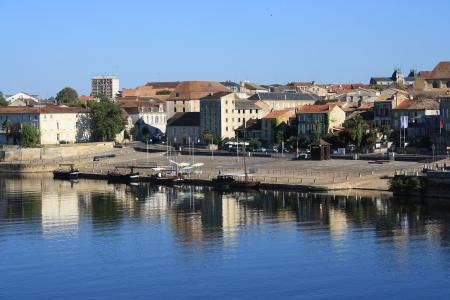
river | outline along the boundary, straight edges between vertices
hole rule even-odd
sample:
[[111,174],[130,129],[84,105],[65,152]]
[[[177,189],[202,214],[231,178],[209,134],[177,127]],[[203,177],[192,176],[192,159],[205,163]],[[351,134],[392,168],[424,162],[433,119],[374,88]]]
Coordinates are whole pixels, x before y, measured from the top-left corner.
[[404,204],[376,192],[362,195],[318,195],[289,192],[266,191],[255,193],[225,193],[197,187],[169,188],[141,185],[137,186],[111,185],[101,181],[83,181],[72,183],[39,176],[16,178],[2,176],[0,182],[0,299],[246,299],[409,298],[447,299],[450,292],[450,210],[423,204]]

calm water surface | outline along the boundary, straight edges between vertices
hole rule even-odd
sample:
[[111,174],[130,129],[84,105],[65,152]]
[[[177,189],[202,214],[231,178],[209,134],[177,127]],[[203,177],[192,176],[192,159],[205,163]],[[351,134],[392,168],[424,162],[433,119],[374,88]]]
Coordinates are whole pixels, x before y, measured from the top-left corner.
[[98,181],[81,181],[74,184],[41,177],[16,179],[0,176],[0,299],[194,299],[252,299],[393,298],[410,298],[450,299],[450,211],[425,205],[405,205],[376,194],[360,197],[273,192],[251,193],[219,193],[203,188],[157,188],[146,185],[137,186],[111,185]]

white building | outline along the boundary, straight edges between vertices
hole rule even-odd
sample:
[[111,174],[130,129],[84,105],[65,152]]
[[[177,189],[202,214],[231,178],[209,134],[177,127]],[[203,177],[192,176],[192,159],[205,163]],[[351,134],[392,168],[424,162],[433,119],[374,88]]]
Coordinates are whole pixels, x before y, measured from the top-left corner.
[[239,99],[236,93],[228,92],[220,92],[200,99],[200,132],[202,133],[206,130],[208,130],[222,139],[235,137],[235,130],[244,125],[251,119],[257,119],[263,116],[259,113],[263,110],[251,101],[244,99]]
[[106,75],[104,76],[96,76],[92,78],[91,83],[91,96],[95,96],[99,94],[103,94],[105,95],[110,99],[114,99],[118,93],[120,89],[119,83],[119,79],[116,76],[112,75]]
[[35,102],[37,103],[39,101],[37,97],[37,95],[31,95],[21,92],[20,92],[13,95],[9,95],[6,97],[6,101],[9,103],[11,103],[17,100],[21,100],[25,102]]
[[[40,144],[45,145],[65,143],[72,143],[88,141],[90,137],[89,113],[86,109],[74,107],[60,107],[56,106],[42,107],[9,107],[0,107],[0,144],[18,144],[19,142],[16,133],[20,132],[21,125],[25,123],[30,123],[36,126],[40,133]],[[4,126],[7,120],[12,121],[12,129],[10,131]]]
[[153,104],[148,101],[127,101],[127,104],[121,107],[127,112],[130,119],[130,125],[139,127],[140,135],[149,135],[149,137],[160,136],[166,133],[167,115],[164,103]]
[[235,109],[235,101],[237,100],[237,96],[231,92],[221,92],[200,99],[200,131],[201,133],[208,130],[222,139],[227,138],[233,138],[235,135],[235,121],[234,117]]

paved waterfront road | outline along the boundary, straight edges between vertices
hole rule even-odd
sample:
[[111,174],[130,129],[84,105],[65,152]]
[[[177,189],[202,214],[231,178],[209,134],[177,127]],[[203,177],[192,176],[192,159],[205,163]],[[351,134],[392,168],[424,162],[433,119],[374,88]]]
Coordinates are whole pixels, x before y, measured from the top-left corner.
[[[384,190],[388,190],[388,181],[379,179],[385,176],[392,176],[396,170],[419,170],[423,168],[423,163],[394,161],[383,164],[375,164],[365,160],[343,160],[311,161],[293,160],[286,158],[247,157],[246,161],[249,171],[260,181],[273,183],[278,182],[292,184],[303,184],[323,186],[334,188],[348,187],[348,182],[357,187]],[[170,159],[180,162],[202,162],[206,165],[203,168],[204,175],[215,176],[220,172],[243,172],[243,158],[218,156],[194,156],[181,155]],[[168,157],[163,153],[157,153],[127,152],[114,158],[104,160],[95,164],[89,162],[83,167],[85,171],[100,170],[107,171],[116,165],[125,164],[143,164],[147,162],[155,162],[159,165],[168,165]]]

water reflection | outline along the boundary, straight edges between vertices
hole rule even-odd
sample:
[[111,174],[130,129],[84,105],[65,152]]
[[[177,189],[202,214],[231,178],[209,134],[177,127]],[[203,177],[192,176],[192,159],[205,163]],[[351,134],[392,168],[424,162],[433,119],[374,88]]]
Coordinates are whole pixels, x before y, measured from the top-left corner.
[[144,184],[137,186],[109,185],[101,181],[81,181],[75,184],[36,176],[35,177],[15,178],[0,177],[0,186],[3,192],[0,196],[0,230],[9,230],[5,225],[13,223],[27,227],[47,238],[64,235],[72,236],[79,234],[81,224],[88,224],[94,232],[101,231],[105,234],[112,234],[127,223],[141,223],[166,224],[171,232],[179,250],[200,253],[207,251],[215,251],[223,247],[234,247],[238,244],[240,235],[245,235],[247,230],[294,231],[312,235],[326,235],[339,246],[339,242],[347,241],[349,233],[370,230],[378,242],[400,244],[417,239],[423,239],[435,242],[447,243],[450,237],[449,230],[449,213],[445,210],[420,204],[403,204],[395,202],[387,196],[374,194],[363,197],[339,195],[317,195],[287,192],[268,191],[257,193],[224,193],[205,188],[194,187],[174,188],[156,187]]

